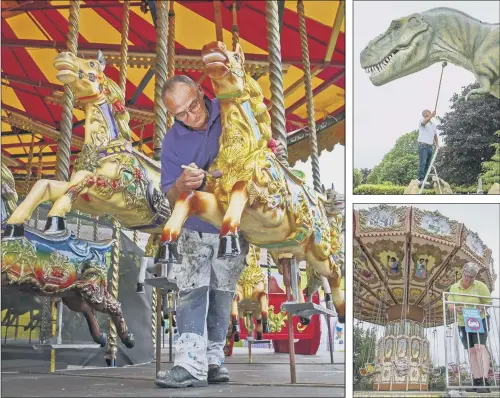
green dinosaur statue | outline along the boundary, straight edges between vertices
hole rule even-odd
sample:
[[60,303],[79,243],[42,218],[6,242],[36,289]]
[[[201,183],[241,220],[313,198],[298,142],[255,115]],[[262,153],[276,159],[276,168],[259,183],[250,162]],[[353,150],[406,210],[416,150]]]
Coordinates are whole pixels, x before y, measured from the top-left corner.
[[361,65],[370,76],[370,80],[374,85],[379,86],[389,82],[424,69],[435,63],[442,61],[447,61],[464,68],[472,72],[480,84],[479,88],[470,91],[465,99],[479,97],[488,93],[500,99],[500,25],[481,22],[465,13],[451,8],[436,8],[421,13],[417,13],[392,21],[387,31],[369,42],[366,48],[360,54]]

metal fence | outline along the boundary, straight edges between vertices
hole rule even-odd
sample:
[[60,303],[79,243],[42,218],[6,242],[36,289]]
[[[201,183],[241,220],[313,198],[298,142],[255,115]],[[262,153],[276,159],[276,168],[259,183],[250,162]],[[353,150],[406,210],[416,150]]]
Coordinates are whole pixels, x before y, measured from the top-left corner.
[[[444,350],[445,357],[446,385],[447,390],[457,390],[461,392],[483,392],[487,389],[500,394],[500,314],[500,298],[492,297],[443,292],[443,307],[444,322],[446,330]],[[491,299],[491,304],[475,304],[467,303],[465,297],[474,297],[482,299],[485,303]],[[458,320],[463,317],[464,327],[458,326]],[[447,299],[450,294],[454,296],[454,300]],[[471,313],[470,310],[476,310],[476,313]],[[449,304],[454,304],[451,309]]]

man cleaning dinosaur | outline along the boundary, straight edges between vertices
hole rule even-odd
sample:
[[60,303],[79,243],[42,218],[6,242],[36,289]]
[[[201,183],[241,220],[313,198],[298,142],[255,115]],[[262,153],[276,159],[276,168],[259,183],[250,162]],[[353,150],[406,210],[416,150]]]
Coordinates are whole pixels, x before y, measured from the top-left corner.
[[438,135],[435,123],[430,120],[436,116],[436,112],[426,109],[422,113],[422,117],[419,121],[418,147],[419,162],[418,175],[419,187],[421,187],[424,181],[424,179],[428,170],[431,165],[431,161],[433,153],[433,143],[435,144],[436,150],[439,148]]

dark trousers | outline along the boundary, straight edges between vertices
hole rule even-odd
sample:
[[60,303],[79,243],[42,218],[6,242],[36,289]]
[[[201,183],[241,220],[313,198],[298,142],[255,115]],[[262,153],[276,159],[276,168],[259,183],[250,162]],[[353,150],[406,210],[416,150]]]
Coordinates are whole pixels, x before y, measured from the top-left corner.
[[427,144],[422,143],[418,143],[419,158],[418,180],[423,182],[428,169],[429,169],[433,153],[432,146]]

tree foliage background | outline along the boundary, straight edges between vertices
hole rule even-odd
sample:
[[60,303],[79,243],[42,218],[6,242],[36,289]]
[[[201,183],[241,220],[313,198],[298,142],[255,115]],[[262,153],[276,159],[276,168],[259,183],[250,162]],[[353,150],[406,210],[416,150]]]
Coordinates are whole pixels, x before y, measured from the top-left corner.
[[440,120],[439,131],[444,140],[445,144],[440,150],[436,162],[436,166],[440,177],[452,185],[475,185],[482,171],[481,163],[491,160],[496,151],[492,144],[498,143],[498,136],[494,134],[500,127],[500,100],[490,95],[480,99],[463,100],[464,96],[472,89],[479,87],[479,82],[463,87],[460,95],[456,93],[451,97],[451,111],[446,113]]
[[355,188],[361,184],[363,179],[363,178],[362,174],[360,170],[356,168],[354,168],[353,171],[353,188]]
[[500,183],[500,129],[496,133],[497,138],[497,142],[492,145],[495,150],[495,152],[491,160],[484,162],[482,166],[484,172],[482,175],[483,181],[485,184],[489,184]]
[[417,140],[418,136],[418,131],[413,131],[402,136],[397,140],[394,147],[385,155],[380,163],[371,170],[366,179],[366,183],[371,184],[381,184],[389,182],[395,185],[408,185],[410,181],[417,178],[418,166],[418,144]]
[[366,363],[374,362],[375,358],[376,338],[376,329],[374,327],[365,331],[362,327],[355,325],[353,329],[353,346],[354,350],[353,361],[353,390],[359,390],[363,391],[370,390],[373,384],[373,377],[362,377],[359,372],[360,368],[364,367]]

